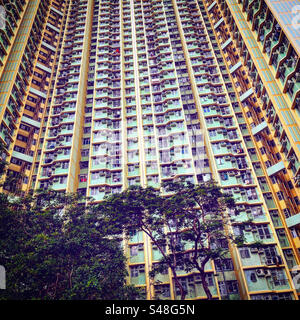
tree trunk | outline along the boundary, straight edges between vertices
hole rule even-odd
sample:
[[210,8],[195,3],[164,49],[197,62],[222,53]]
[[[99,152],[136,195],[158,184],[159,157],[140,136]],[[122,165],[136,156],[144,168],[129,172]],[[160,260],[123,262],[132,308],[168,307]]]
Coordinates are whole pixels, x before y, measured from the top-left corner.
[[[183,288],[181,283],[179,282],[176,272],[173,268],[171,268],[174,278],[175,284],[177,284],[180,290],[180,296],[181,294],[180,300],[185,300],[186,293]],[[174,295],[176,298],[176,287],[175,285],[175,290]]]
[[206,274],[204,270],[200,271],[199,269],[203,288],[207,296],[208,300],[212,300],[212,295],[209,288],[207,283],[206,280]]
[[[185,300],[186,293],[183,289],[182,285],[178,280],[177,274],[175,269],[170,262],[168,265],[170,268],[172,272],[174,279],[175,282],[178,286],[180,290],[181,296],[180,300]],[[153,236],[150,231],[142,227],[142,231],[144,231],[157,246],[159,250],[165,259],[167,260],[167,257],[159,243],[157,242]],[[174,296],[176,296],[176,290],[175,288]]]

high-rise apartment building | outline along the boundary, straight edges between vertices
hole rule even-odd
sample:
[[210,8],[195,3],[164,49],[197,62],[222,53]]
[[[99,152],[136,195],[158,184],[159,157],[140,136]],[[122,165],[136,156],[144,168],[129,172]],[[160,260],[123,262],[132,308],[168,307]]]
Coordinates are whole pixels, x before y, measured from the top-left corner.
[[[24,192],[36,188],[76,192],[93,197],[97,203],[106,195],[119,192],[134,184],[159,187],[161,182],[180,177],[195,183],[214,179],[223,187],[225,192],[233,195],[240,209],[239,215],[229,211],[233,233],[246,236],[246,244],[241,248],[230,246],[230,254],[223,265],[213,260],[207,269],[209,287],[215,299],[298,299],[300,291],[295,270],[300,263],[300,117],[300,33],[295,8],[300,2],[289,0],[84,0],[44,0],[38,1],[12,0],[0,2],[6,11],[6,25],[0,32],[0,138],[6,147],[5,158],[9,163],[4,190],[9,191],[15,186],[10,181],[18,181],[17,187]],[[179,290],[175,287],[170,273],[158,275],[154,281],[147,276],[152,265],[160,259],[158,250],[144,234],[136,233],[125,246],[128,259],[129,281],[145,290],[145,299],[179,299]],[[205,295],[197,271],[186,274],[179,270],[180,280],[187,292],[187,299],[204,299]],[[263,243],[260,249],[250,247],[255,242]]]

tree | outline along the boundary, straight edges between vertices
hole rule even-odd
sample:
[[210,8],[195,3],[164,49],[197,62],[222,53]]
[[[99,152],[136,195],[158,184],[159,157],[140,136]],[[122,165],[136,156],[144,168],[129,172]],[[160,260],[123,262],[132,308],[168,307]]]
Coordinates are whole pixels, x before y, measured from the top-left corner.
[[138,297],[138,292],[134,287],[126,285],[126,260],[121,249],[119,239],[107,235],[112,233],[107,223],[95,215],[93,206],[80,205],[81,201],[78,195],[61,193],[49,190],[36,192],[14,200],[3,194],[0,195],[0,265],[5,266],[7,275],[7,289],[1,292],[2,299],[41,299],[45,300],[72,299],[134,299]]
[[[173,194],[165,200],[166,209],[164,210],[168,233],[170,234],[171,254],[178,257],[178,263],[183,266],[185,271],[189,272],[195,269],[199,272],[203,288],[209,300],[213,298],[206,279],[205,267],[210,260],[221,260],[225,259],[229,252],[228,247],[230,241],[237,243],[243,242],[242,238],[234,238],[228,229],[228,221],[226,214],[226,209],[236,210],[235,203],[233,198],[223,193],[220,187],[212,181],[196,185],[191,183],[183,184],[179,182],[169,182],[164,185],[165,191]],[[174,235],[182,242],[181,247],[177,248],[174,244],[178,241]],[[184,244],[189,244],[187,252]]]
[[159,250],[162,256],[160,263],[151,271],[150,277],[166,268],[171,269],[175,285],[180,291],[181,299],[185,299],[186,291],[180,282],[176,269],[181,266],[186,272],[196,269],[199,273],[202,281],[202,285],[208,299],[212,299],[212,295],[209,289],[206,279],[205,266],[212,259],[223,259],[228,253],[228,245],[222,245],[231,241],[239,242],[243,239],[234,239],[226,229],[227,221],[225,213],[226,208],[235,209],[234,199],[221,192],[221,188],[211,181],[197,185],[181,182],[169,182],[162,185],[165,196],[152,187],[143,188],[139,186],[134,186],[119,194],[115,194],[99,205],[98,209],[115,228],[120,228],[128,236],[134,231],[142,231],[146,233]]

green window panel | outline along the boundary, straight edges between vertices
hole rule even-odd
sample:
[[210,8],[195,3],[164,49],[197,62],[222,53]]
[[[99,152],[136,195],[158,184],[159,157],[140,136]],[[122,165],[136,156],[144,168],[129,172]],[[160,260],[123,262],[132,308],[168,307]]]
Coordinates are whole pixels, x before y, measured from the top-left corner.
[[141,231],[137,231],[139,232],[135,232],[132,236],[131,234],[129,242],[131,243],[135,243],[142,242],[143,240],[143,233]]
[[68,173],[68,169],[58,168],[55,169],[55,174],[67,174]]
[[260,257],[258,253],[252,253],[251,250],[253,249],[249,248],[243,249],[248,251],[248,254],[246,255],[242,255],[241,261],[243,266],[257,266],[262,264]]
[[263,277],[258,276],[254,268],[253,270],[245,271],[245,275],[247,280],[247,283],[249,291],[268,291],[270,290],[266,277],[263,276]]
[[129,259],[130,263],[139,263],[144,262],[145,258],[144,253],[144,245],[142,244],[138,244],[140,245],[131,245],[129,249],[130,253],[130,257]]
[[145,274],[138,274],[140,275],[136,277],[132,277],[132,275],[130,279],[131,284],[136,285],[142,285],[146,283],[146,279]]
[[157,188],[161,185],[160,184],[159,182],[151,181],[147,180],[149,181],[147,183],[149,187]]
[[52,188],[54,190],[62,190],[66,189],[67,185],[65,184],[57,183],[53,183]]
[[169,277],[168,273],[164,274],[159,273],[159,274],[156,275],[154,279],[154,282],[157,281],[161,283],[169,282]]

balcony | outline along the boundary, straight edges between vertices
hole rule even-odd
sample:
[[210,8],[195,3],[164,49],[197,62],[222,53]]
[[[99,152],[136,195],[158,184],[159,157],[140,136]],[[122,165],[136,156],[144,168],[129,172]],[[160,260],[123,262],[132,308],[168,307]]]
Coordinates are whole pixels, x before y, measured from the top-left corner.
[[13,151],[12,156],[13,157],[17,158],[18,159],[29,163],[33,163],[33,157],[30,156],[16,151]]
[[253,135],[255,135],[259,133],[268,127],[267,123],[264,120],[263,122],[251,129]]
[[300,213],[297,214],[287,218],[286,221],[287,225],[289,228],[297,226],[300,224]]
[[267,169],[267,173],[269,177],[270,177],[285,169],[285,167],[283,161],[281,161],[276,164],[268,168]]

